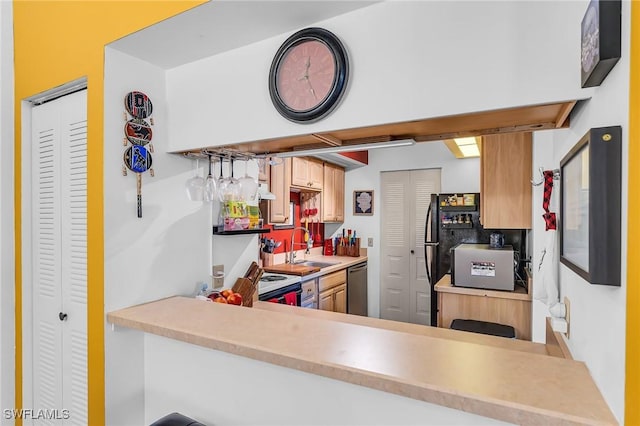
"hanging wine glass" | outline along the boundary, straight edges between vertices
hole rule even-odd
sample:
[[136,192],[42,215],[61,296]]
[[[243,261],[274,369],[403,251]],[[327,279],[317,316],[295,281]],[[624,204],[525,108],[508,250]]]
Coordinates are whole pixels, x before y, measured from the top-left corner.
[[241,186],[239,180],[234,177],[234,172],[233,168],[234,162],[233,158],[231,158],[230,163],[231,176],[229,178],[229,182],[226,189],[225,199],[231,201],[239,201],[241,194]]
[[249,161],[248,158],[245,162],[245,175],[239,179],[241,199],[244,201],[255,201],[257,194],[258,188],[258,184],[257,180],[253,178],[248,175],[248,163]]
[[212,165],[211,156],[209,153],[208,158],[208,175],[205,182],[204,193],[204,201],[209,202],[213,201],[217,194],[217,185],[215,180],[212,174]]
[[202,201],[203,199],[205,184],[205,179],[198,174],[199,166],[199,161],[200,160],[196,159],[196,166],[194,170],[194,176],[188,179],[185,184],[185,187],[187,194],[188,199],[192,201]]
[[227,187],[228,181],[223,176],[223,157],[220,157],[220,175],[218,179],[217,186],[218,194],[218,198],[220,202],[224,202],[225,200],[225,195]]

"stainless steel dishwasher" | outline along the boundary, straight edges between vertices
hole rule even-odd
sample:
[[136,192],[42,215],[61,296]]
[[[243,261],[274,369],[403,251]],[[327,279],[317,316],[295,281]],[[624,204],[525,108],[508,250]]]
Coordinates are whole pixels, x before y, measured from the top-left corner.
[[353,266],[348,268],[347,269],[347,313],[364,316],[368,316],[367,285],[367,261]]

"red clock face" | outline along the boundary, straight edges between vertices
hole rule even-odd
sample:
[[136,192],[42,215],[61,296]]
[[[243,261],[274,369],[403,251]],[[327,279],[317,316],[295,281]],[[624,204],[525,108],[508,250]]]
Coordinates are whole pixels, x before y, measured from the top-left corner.
[[295,111],[307,111],[321,104],[330,92],[334,81],[336,65],[332,52],[324,43],[314,40],[309,40],[295,45],[287,52],[280,62],[277,75],[276,87],[279,95],[284,103],[291,109]]

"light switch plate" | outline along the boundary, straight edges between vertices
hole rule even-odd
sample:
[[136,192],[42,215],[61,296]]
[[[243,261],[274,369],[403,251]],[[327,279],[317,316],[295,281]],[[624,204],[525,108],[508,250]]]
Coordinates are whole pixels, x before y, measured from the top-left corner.
[[373,247],[373,237],[368,237],[368,247]]

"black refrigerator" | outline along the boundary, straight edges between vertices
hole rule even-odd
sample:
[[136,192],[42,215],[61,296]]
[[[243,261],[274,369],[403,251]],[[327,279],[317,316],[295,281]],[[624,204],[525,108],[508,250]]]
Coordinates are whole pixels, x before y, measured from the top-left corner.
[[489,244],[491,232],[500,231],[505,235],[505,245],[511,245],[521,258],[525,259],[526,240],[526,231],[519,229],[484,229],[480,222],[480,193],[450,193],[448,194],[432,194],[430,204],[426,215],[424,248],[426,271],[431,290],[431,325],[437,326],[437,295],[433,286],[446,274],[450,273],[451,261],[451,249],[461,243],[468,243]]

